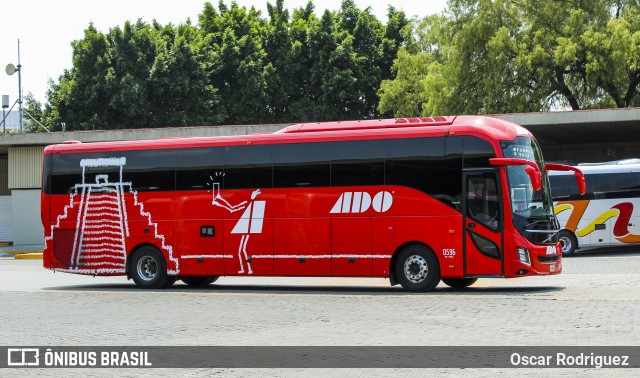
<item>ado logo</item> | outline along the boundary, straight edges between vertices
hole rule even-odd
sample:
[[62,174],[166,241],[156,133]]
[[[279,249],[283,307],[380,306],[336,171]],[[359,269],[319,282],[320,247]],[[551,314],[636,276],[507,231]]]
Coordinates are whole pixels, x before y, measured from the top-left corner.
[[350,214],[363,213],[372,207],[376,212],[381,213],[388,211],[393,203],[393,197],[391,193],[386,191],[379,192],[372,198],[370,194],[366,192],[343,192],[330,211],[333,214]]

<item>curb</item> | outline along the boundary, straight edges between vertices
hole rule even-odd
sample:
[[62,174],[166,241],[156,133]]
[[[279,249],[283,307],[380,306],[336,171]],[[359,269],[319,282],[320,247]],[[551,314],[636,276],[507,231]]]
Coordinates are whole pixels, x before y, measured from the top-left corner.
[[42,254],[43,252],[42,250],[38,250],[34,249],[35,250],[11,250],[5,251],[2,253],[9,255],[13,255],[30,254],[37,253]]
[[16,254],[14,258],[17,259],[42,259],[43,257],[43,253],[41,252],[21,252],[17,254]]

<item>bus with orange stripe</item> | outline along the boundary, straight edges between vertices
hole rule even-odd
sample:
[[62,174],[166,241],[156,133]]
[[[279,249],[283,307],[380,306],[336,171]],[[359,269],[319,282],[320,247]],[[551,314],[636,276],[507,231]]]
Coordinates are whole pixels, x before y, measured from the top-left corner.
[[640,159],[629,159],[612,162],[587,164],[578,165],[586,180],[586,194],[580,195],[573,175],[566,172],[555,171],[549,173],[549,177],[555,212],[561,227],[560,238],[563,256],[571,255],[578,249],[632,245],[640,242]]

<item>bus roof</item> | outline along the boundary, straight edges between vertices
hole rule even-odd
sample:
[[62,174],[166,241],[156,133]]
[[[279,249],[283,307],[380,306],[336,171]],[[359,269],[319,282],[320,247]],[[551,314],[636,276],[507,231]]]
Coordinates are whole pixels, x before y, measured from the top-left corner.
[[48,146],[45,150],[45,154],[55,153],[78,153],[96,150],[109,151],[147,149],[181,148],[234,145],[284,143],[315,142],[357,139],[375,139],[429,136],[464,135],[484,136],[490,140],[512,140],[518,136],[532,137],[531,133],[523,127],[514,123],[496,118],[480,116],[450,116],[440,117],[401,118],[372,120],[311,123],[295,124],[273,133],[264,133],[228,136],[196,137],[174,137],[151,140],[119,141],[88,143],[74,141]]
[[[576,166],[585,174],[602,174],[615,173],[636,172],[640,172],[640,162],[632,162],[621,164],[616,163],[618,162],[607,162],[605,163],[594,163],[587,165],[580,165]],[[550,171],[548,175],[572,175],[574,172],[558,171]]]
[[295,124],[277,131],[276,133],[295,133],[329,131],[361,130],[382,129],[412,127],[439,126],[450,125],[455,121],[455,116],[446,117],[438,116],[436,117],[402,118],[392,119],[363,120],[353,121],[322,122],[312,123],[305,123]]

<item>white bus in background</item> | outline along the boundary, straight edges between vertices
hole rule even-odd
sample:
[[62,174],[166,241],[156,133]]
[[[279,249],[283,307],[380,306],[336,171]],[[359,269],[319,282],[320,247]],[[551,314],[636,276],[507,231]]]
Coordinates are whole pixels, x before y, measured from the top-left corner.
[[640,159],[630,159],[611,162],[580,164],[579,167],[585,176],[587,193],[580,195],[572,172],[549,172],[549,177],[555,212],[560,225],[560,238],[563,256],[571,255],[578,249],[631,245],[640,243]]

